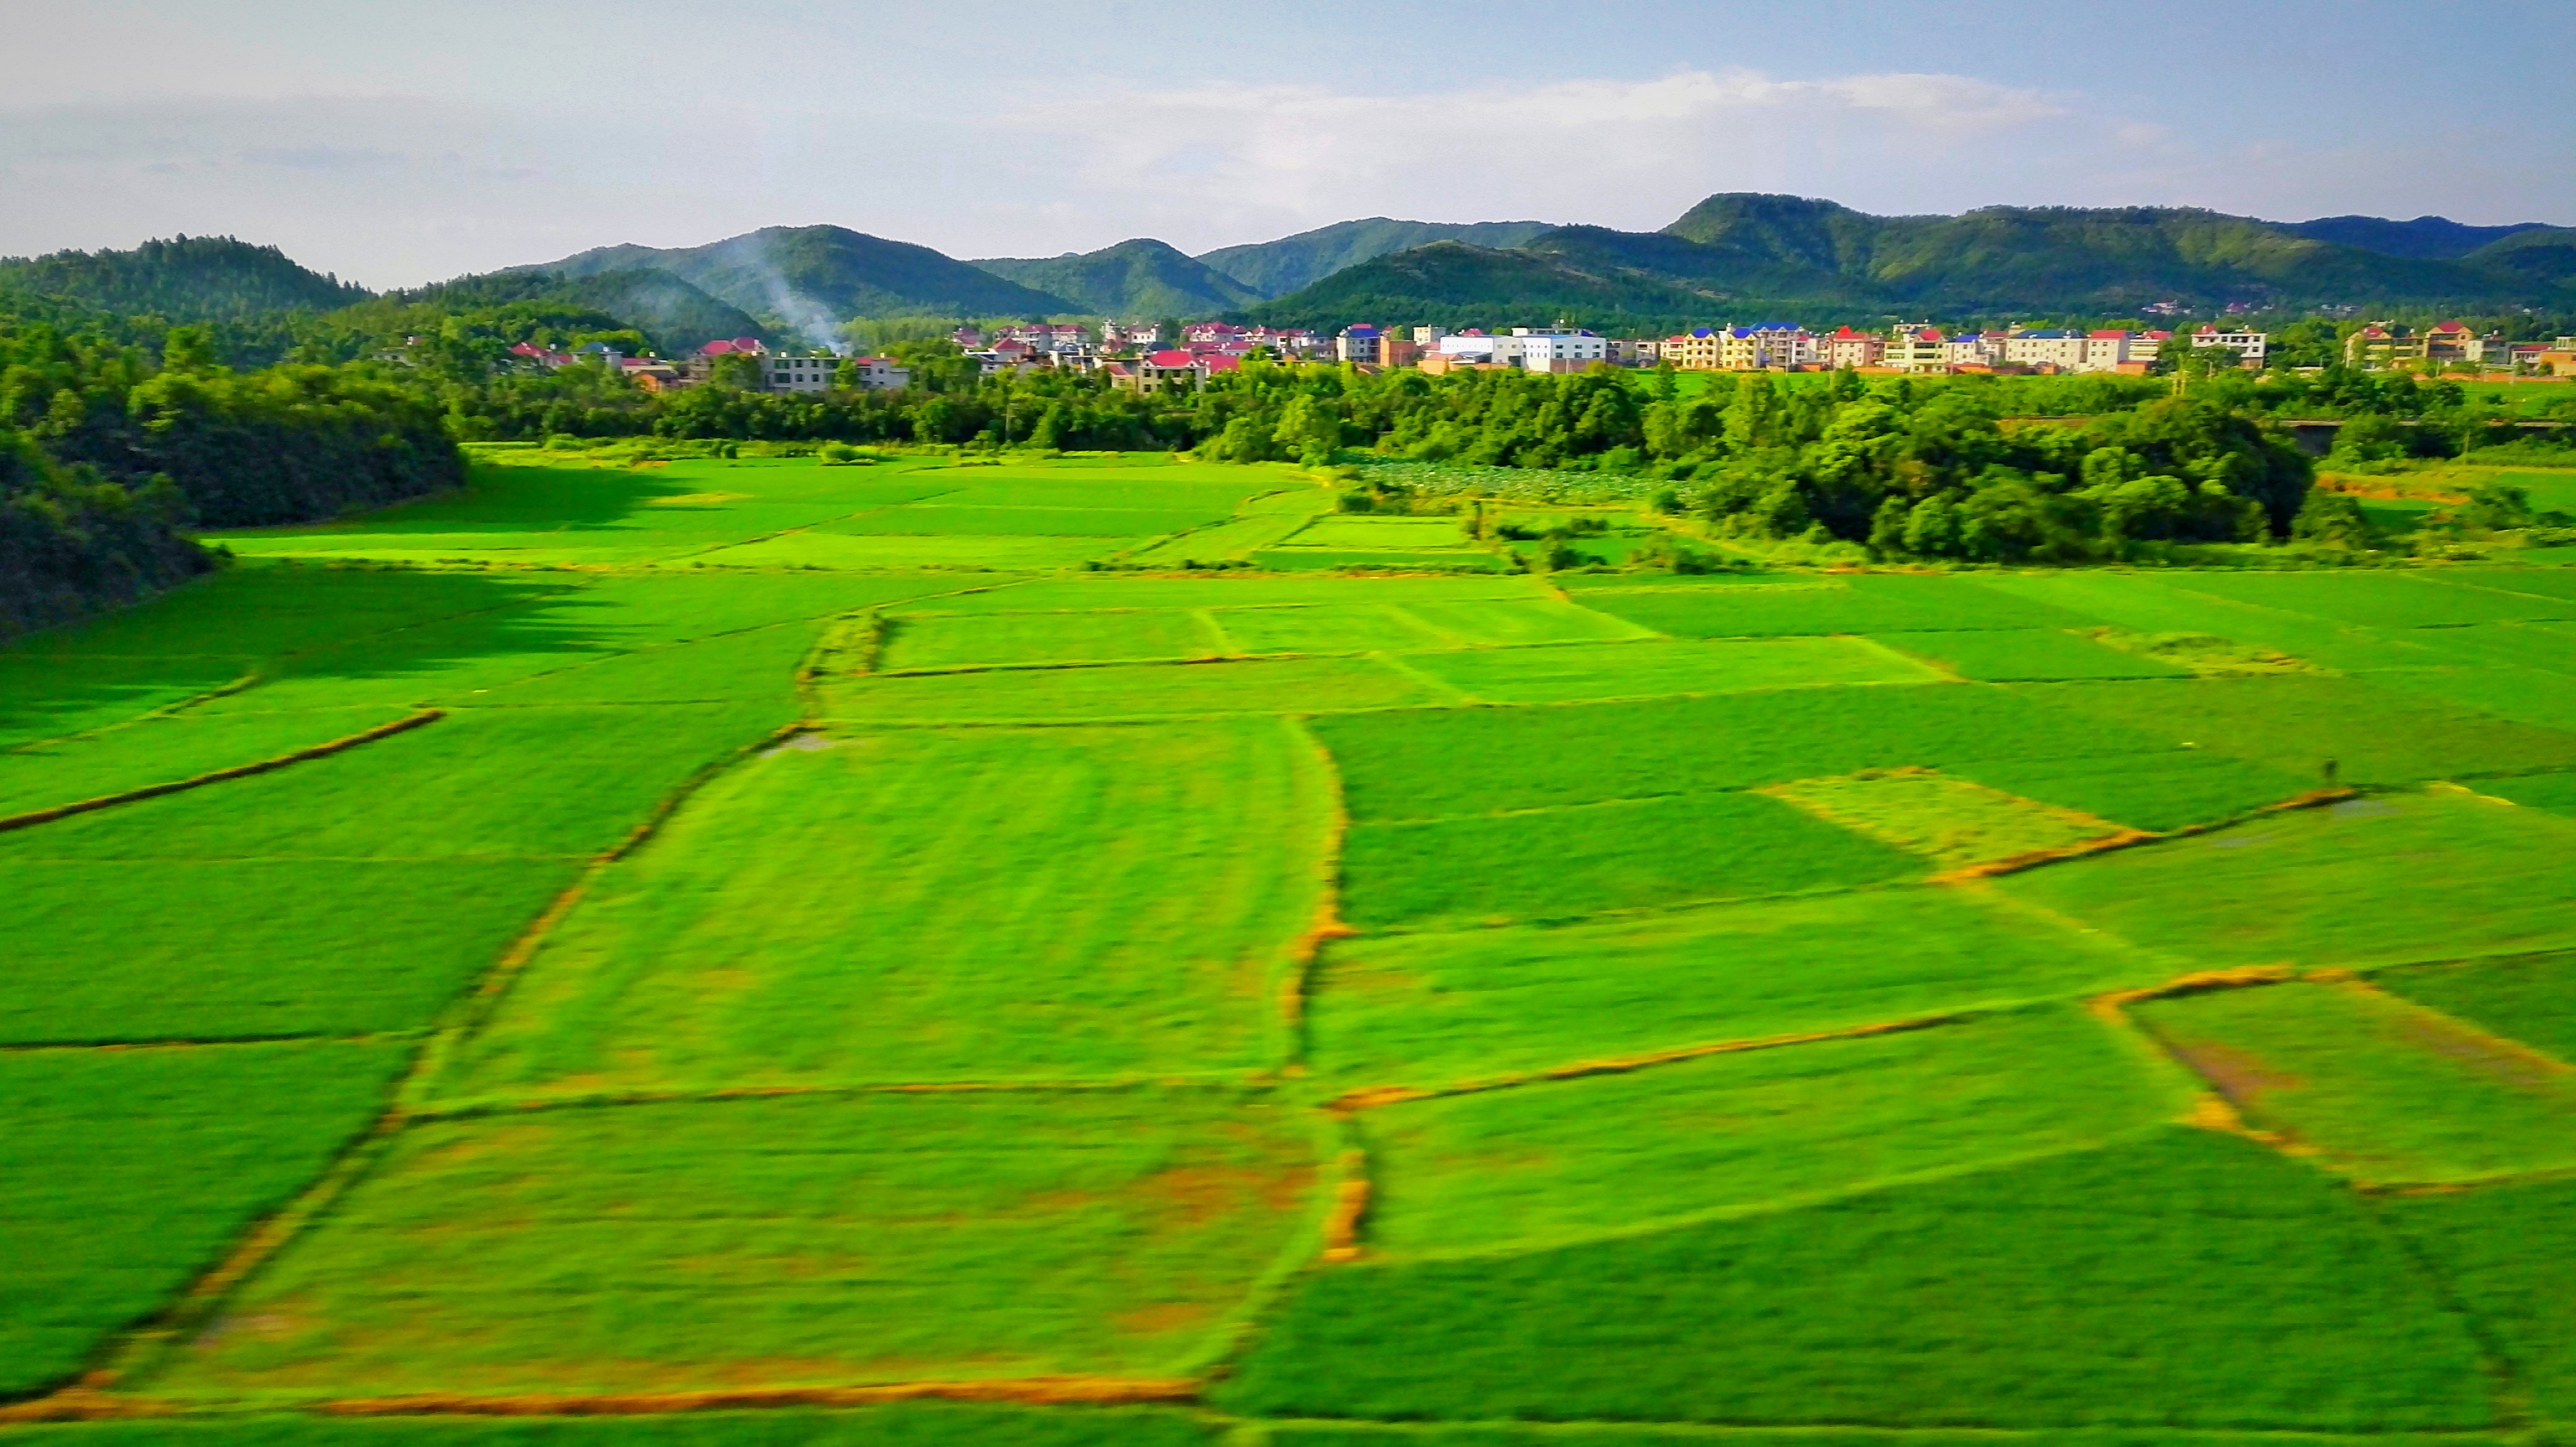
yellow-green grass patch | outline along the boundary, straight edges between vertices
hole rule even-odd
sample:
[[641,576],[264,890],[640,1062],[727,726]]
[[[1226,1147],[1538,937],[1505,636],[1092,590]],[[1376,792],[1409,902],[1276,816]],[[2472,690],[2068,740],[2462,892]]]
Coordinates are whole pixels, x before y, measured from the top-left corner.
[[2117,650],[2083,634],[2053,629],[1995,629],[1888,634],[1879,641],[1963,678],[1991,682],[2190,676],[2191,669],[2147,654]]
[[2370,798],[2275,815],[2234,827],[2037,869],[1996,880],[1997,890],[2143,947],[2183,970],[2280,963],[2311,967],[2379,965],[2539,950],[2576,943],[2576,822],[2439,790],[2421,795]]
[[1474,545],[1458,518],[1331,514],[1315,517],[1282,545],[1289,549],[1432,551],[1469,548]]
[[2435,1012],[2351,982],[2294,982],[2261,987],[2212,990],[2138,1002],[2129,1013],[2232,1103],[2249,1122],[2361,1180],[2382,1183],[2450,1183],[2576,1166],[2576,1070]]
[[2398,995],[2538,1049],[2565,1063],[2576,1064],[2576,955],[2549,955],[2440,963],[2389,969],[2373,976],[2373,982]]
[[1255,1287],[1315,1224],[1316,1140],[1299,1116],[1217,1090],[1133,1092],[819,1096],[569,1110],[413,1124],[318,1227],[299,1238],[141,1387],[157,1397],[250,1402],[411,1394],[619,1393],[1069,1377],[1169,1380],[1204,1368],[1240,1321]]
[[1212,1398],[1223,1407],[1260,1414],[1415,1419],[1586,1419],[2040,1429],[2054,1443],[2085,1426],[2132,1426],[2167,1444],[2189,1427],[2361,1431],[2487,1427],[2497,1416],[2477,1339],[2340,1182],[2241,1139],[2177,1128],[2136,1141],[1776,1212],[1517,1255],[1357,1264],[1314,1272]]
[[1458,646],[1456,638],[1417,618],[1407,606],[1396,603],[1357,603],[1225,610],[1212,614],[1227,640],[1229,652],[1244,654],[1343,654],[1376,651],[1421,651]]
[[2184,1078],[2069,1005],[1972,1019],[1956,1025],[1692,1059],[1633,1071],[1406,1102],[1358,1116],[1370,1155],[1371,1196],[1365,1236],[1370,1255],[1435,1256],[1533,1248],[1672,1225],[1691,1218],[1783,1208],[1843,1193],[2102,1143],[2185,1113],[2191,1092]]
[[1312,1060],[1318,1070],[1346,1086],[1427,1088],[1695,1046],[1820,1031],[2059,998],[2150,982],[2168,972],[2092,936],[1989,908],[1975,890],[1909,887],[1759,900],[1568,924],[1394,935],[1339,942],[1327,948],[1308,1016]]
[[1168,660],[1217,657],[1231,650],[1202,610],[1130,611],[1085,613],[1033,613],[937,616],[895,620],[878,666],[878,672],[999,665]]
[[472,1096],[799,1083],[1038,1080],[1258,1069],[1280,1058],[1279,995],[1319,904],[1330,799],[1321,758],[1291,725],[1267,719],[1144,728],[892,733],[773,751],[740,766],[699,792],[651,845],[613,868],[552,934],[488,1026],[461,1053],[448,1093]]
[[[9,1440],[35,1447],[958,1447],[1216,1447],[1223,1426],[1198,1412],[1172,1407],[1031,1406],[919,1399],[848,1408],[771,1406],[737,1410],[703,1409],[546,1416],[461,1413],[366,1415],[255,1411],[13,1426]],[[2372,1443],[2370,1447],[2418,1447],[2401,1441]],[[2294,1441],[2269,1447],[2333,1447]],[[2453,1440],[2440,1447],[2478,1447]]]
[[1354,825],[1343,840],[1341,913],[1353,923],[1371,926],[1503,923],[1859,885],[1923,873],[1920,859],[1825,823],[1758,793],[1718,792],[1435,820]]
[[1454,695],[1382,659],[1363,657],[1119,665],[1079,668],[834,679],[820,688],[824,717],[854,727],[889,724],[1022,723],[1317,712],[1401,708],[1454,701]]
[[135,1050],[0,1051],[0,1212],[0,1394],[14,1395],[70,1379],[92,1362],[111,1333],[151,1317],[195,1277],[216,1263],[240,1230],[289,1201],[382,1107],[385,1086],[409,1056],[403,1043],[279,1042],[253,1045]]
[[1766,787],[1762,792],[1829,822],[1951,869],[2053,850],[2122,833],[2122,826],[2084,813],[2046,805],[1971,781],[1917,767],[1790,782]]

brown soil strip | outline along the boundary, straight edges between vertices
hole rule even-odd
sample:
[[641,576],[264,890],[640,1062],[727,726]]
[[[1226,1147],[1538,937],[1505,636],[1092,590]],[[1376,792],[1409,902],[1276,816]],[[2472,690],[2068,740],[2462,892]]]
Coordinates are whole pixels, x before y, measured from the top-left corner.
[[1186,1402],[1194,1400],[1201,1384],[1191,1379],[1128,1379],[1081,1377],[1052,1377],[975,1381],[921,1381],[874,1386],[719,1390],[640,1394],[476,1396],[444,1393],[331,1401],[320,1406],[323,1413],[348,1416],[453,1415],[520,1416],[637,1415],[733,1409],[807,1406],[844,1407],[933,1398],[977,1402],[1003,1402],[1042,1405],[1113,1405]]
[[2012,873],[2051,863],[2132,847],[2137,845],[2194,836],[2211,832],[2271,814],[2315,808],[2360,797],[2360,791],[2350,788],[2331,788],[2312,791],[2222,820],[2184,826],[2168,831],[2123,830],[2114,834],[1955,869],[1928,877],[1927,884],[1951,884]]
[[444,709],[429,709],[358,733],[270,758],[182,779],[0,818],[0,834],[86,813],[255,775],[335,754],[432,723],[445,716]]
[[1984,1011],[1957,1011],[1861,1025],[1835,1030],[1796,1033],[1695,1045],[1630,1056],[1579,1061],[1538,1071],[1452,1084],[1430,1089],[1393,1086],[1368,1088],[1349,1092],[1327,1103],[1325,1108],[1341,1115],[1416,1100],[1452,1096],[1604,1074],[1621,1073],[1710,1056],[1907,1032],[1960,1023]]
[[1325,1223],[1323,1261],[1335,1263],[1357,1260],[1362,1254],[1360,1228],[1369,1203],[1372,1187],[1366,1172],[1366,1157],[1360,1150],[1346,1150],[1341,1157],[1341,1178],[1336,1188],[1334,1203]]
[[2181,1120],[2186,1125],[2254,1140],[2289,1155],[2314,1154],[2313,1150],[2285,1134],[2253,1126],[2241,1112],[2239,1095],[2209,1067],[2217,1062],[2139,1023],[2126,1011],[2129,1005],[2145,1000],[2279,984],[2303,978],[2298,970],[2288,965],[2258,965],[2189,973],[2153,986],[2107,993],[2087,1001],[2088,1011],[2117,1029],[2133,1033],[2211,1087],[2196,1095],[2193,1107]]
[[1290,723],[1314,751],[1325,778],[1328,794],[1328,822],[1319,862],[1320,877],[1317,904],[1309,928],[1290,943],[1288,968],[1279,990],[1280,1015],[1289,1037],[1289,1059],[1293,1068],[1302,1064],[1304,1052],[1303,1028],[1314,966],[1325,943],[1359,933],[1338,916],[1341,860],[1350,822],[1337,761],[1301,718]]

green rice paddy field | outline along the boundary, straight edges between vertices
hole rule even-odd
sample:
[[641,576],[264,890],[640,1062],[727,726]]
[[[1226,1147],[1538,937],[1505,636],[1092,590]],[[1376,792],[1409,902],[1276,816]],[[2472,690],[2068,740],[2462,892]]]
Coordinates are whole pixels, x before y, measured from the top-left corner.
[[1330,489],[1294,471],[1121,458],[836,466],[767,459],[598,468],[498,453],[465,494],[324,526],[230,536],[237,565],[139,608],[0,646],[0,1447],[668,1444],[672,1447],[1600,1447],[2576,1443],[2576,569],[2496,564],[2306,572],[1512,573],[1448,521],[1333,515]]

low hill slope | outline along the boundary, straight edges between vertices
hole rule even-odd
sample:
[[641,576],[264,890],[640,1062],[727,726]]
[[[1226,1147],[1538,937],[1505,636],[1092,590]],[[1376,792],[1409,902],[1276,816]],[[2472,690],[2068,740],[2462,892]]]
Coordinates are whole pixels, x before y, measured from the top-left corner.
[[274,246],[258,246],[229,237],[182,237],[148,241],[131,250],[63,251],[39,257],[0,259],[0,290],[28,293],[85,309],[118,314],[154,314],[176,321],[230,320],[279,311],[324,311],[369,298],[369,290],[299,265]]
[[1275,298],[1320,281],[1334,273],[1387,254],[1448,240],[1491,249],[1512,248],[1552,228],[1547,222],[1525,221],[1435,223],[1375,217],[1338,223],[1267,242],[1227,247],[1199,255],[1198,259],[1266,297]]
[[970,264],[1009,281],[1062,298],[1104,315],[1135,319],[1205,316],[1256,302],[1262,293],[1159,240],[1139,237],[1093,252],[1034,259],[981,259]]
[[857,317],[907,315],[962,316],[1040,316],[1081,311],[1068,299],[1018,284],[927,247],[878,237],[835,226],[772,227],[692,248],[663,249],[630,244],[593,249],[555,262],[515,270],[584,276],[613,271],[658,270],[669,273],[755,317],[823,340],[843,321]]
[[2404,221],[2361,215],[2343,215],[2287,224],[2285,228],[2302,236],[2391,256],[2430,260],[2459,259],[2523,231],[2553,229],[2536,222],[2491,226],[2469,225],[2431,214]]
[[570,276],[552,273],[516,272],[469,276],[386,297],[386,301],[459,311],[519,305],[553,305],[596,313],[644,333],[660,352],[672,356],[713,338],[752,335],[775,341],[777,333],[742,310],[665,271],[639,268]]

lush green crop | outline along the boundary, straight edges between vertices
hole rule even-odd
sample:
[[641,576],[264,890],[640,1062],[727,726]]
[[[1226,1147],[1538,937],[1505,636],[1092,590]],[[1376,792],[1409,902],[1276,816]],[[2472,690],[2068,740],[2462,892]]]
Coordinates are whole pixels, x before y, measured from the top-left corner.
[[1036,1080],[1246,1070],[1277,1060],[1279,997],[1297,938],[1314,922],[1329,795],[1313,745],[1278,720],[1139,728],[897,733],[773,751],[703,789],[653,844],[609,874],[555,932],[447,1088],[468,1095],[866,1081]]
[[1277,1261],[1313,1228],[1316,1138],[1294,1112],[1218,1090],[814,1096],[567,1110],[415,1124],[398,1135],[373,1172],[151,1379],[156,1394],[280,1399],[415,1392],[604,1392],[1071,1376],[1170,1379],[1202,1365]]
[[1249,572],[1205,577],[1117,576],[1050,578],[1005,585],[973,585],[950,595],[916,601],[896,610],[905,615],[1128,609],[1229,608],[1392,602],[1447,602],[1494,599],[1540,600],[1548,596],[1542,583],[1526,578],[1297,578]]
[[2516,619],[2576,618],[2576,599],[2558,600],[2485,588],[2462,588],[2414,572],[2359,572],[2197,573],[2181,581],[2189,590],[2268,609],[2301,612],[2339,623],[2392,628],[2414,628]]
[[1899,766],[1930,766],[1975,775],[1974,762],[2077,759],[2171,752],[2172,743],[2126,723],[2100,720],[2060,706],[2061,700],[1971,684],[1934,687],[1781,690],[1724,697],[1521,709],[1462,709],[1439,713],[1389,713],[1318,721],[1317,728],[1341,764],[1355,818],[1402,819],[1743,787]]
[[1662,586],[1633,591],[1606,589],[1584,591],[1586,603],[1665,633],[1685,636],[1722,637],[1960,629],[2067,628],[2098,620],[2002,594],[1968,578],[1866,574],[1828,584],[1798,587],[1748,587]]
[[833,679],[821,688],[824,717],[854,727],[897,724],[1034,723],[1405,708],[1455,697],[1438,686],[1376,657],[1353,657],[1172,665],[1111,665],[1102,667]]
[[383,1107],[384,1087],[410,1053],[400,1043],[289,1043],[155,1049],[0,1051],[0,1213],[0,1395],[21,1393],[78,1372],[111,1331],[150,1316],[177,1290],[217,1261],[247,1222],[282,1205]]
[[2445,1286],[2483,1331],[2495,1338],[2514,1381],[2530,1398],[2533,1415],[2543,1421],[2576,1425],[2576,1316],[2568,1306],[2576,1297],[2576,1182],[2559,1179],[2489,1186],[2467,1191],[2396,1195],[2379,1198],[2376,1209],[2423,1253]]
[[2576,1065],[2576,959],[2563,954],[2401,967],[2376,974],[2373,981],[2396,994],[2547,1052],[2566,1064]]
[[2443,1183],[2576,1166],[2576,1072],[2444,1017],[2356,984],[2298,984],[2202,993],[2136,1004],[2132,1014],[2260,1127],[2282,1132],[2349,1174],[2377,1183]]
[[2567,867],[2576,832],[2571,821],[2449,793],[2367,799],[2285,814],[2226,830],[2042,868],[1996,880],[1996,889],[2124,939],[2168,962],[2174,972],[2239,965],[2364,966],[2530,951],[2576,943],[2576,874]]
[[1369,938],[1330,947],[1308,1021],[1316,1068],[1351,1086],[1432,1086],[1668,1049],[1816,1031],[2069,996],[2149,982],[2167,972],[2156,963],[2085,934],[1995,906],[1981,889],[1900,888],[1718,905],[1553,927],[1524,926]]
[[2196,749],[2105,758],[1993,759],[1973,763],[1959,772],[1990,786],[2141,829],[2163,831],[2235,817],[2314,789],[2316,778]]
[[[2399,784],[2576,766],[2576,733],[2515,723],[2357,678],[2292,673],[2276,677],[2015,686],[2028,697],[2100,720],[2105,727],[2157,730],[2172,740],[2268,766],[2324,783]],[[2332,780],[2323,771],[2329,760],[2337,766]]]
[[2191,670],[2157,658],[2119,651],[2077,634],[2051,629],[2001,629],[1889,634],[1883,641],[1890,647],[1924,659],[1960,677],[1991,682],[2187,676]]
[[1627,1072],[1416,1101],[1369,1111],[1359,1117],[1374,1190],[1365,1233],[1370,1253],[1408,1257],[1474,1254],[1636,1232],[1690,1218],[1780,1209],[1845,1193],[2102,1143],[2182,1114],[2188,1103],[2183,1076],[2071,1007],[2051,1007],[1920,1030],[1694,1059]]
[[1675,1420],[2055,1427],[2073,1423],[2278,1428],[2481,1427],[2494,1415],[2477,1350],[2467,1330],[2342,1187],[2258,1145],[2178,1129],[2145,1141],[1784,1211],[1524,1255],[1330,1268],[1314,1272],[1215,1398],[1234,1409],[1299,1416]]
[[1776,638],[1732,641],[1654,640],[1612,646],[1567,646],[1502,649],[1422,655],[1410,664],[1482,702],[1540,704],[1854,684],[1936,682],[1939,676],[1912,661],[1858,638]]
[[1470,924],[1558,918],[1872,883],[1926,873],[1924,860],[1822,822],[1761,794],[1720,792],[1424,821],[1356,824],[1344,840],[1342,914],[1362,925]]
[[[0,1431],[7,1442],[366,1442],[1330,1447],[1746,1444],[2091,1447],[2455,1447],[2576,1422],[2566,1191],[2575,1109],[2576,849],[2576,570],[2496,566],[2295,571],[1396,573],[1507,565],[1451,518],[1330,512],[1339,490],[1282,468],[1066,459],[694,460],[630,468],[529,451],[457,495],[342,523],[237,536],[251,560],[145,605],[0,647],[0,815],[261,760],[436,706],[443,718],[342,754],[0,834],[0,1398],[102,1360],[400,1096],[406,1123],[355,1147],[338,1194],[179,1340],[128,1342],[126,1391],[181,1417]],[[1199,1392],[1216,1411],[944,1404],[517,1419],[250,1415],[350,1396],[712,1392],[1036,1377]],[[2129,1001],[2127,1029],[2094,997],[2217,967],[2287,965],[2371,973]],[[2224,828],[1954,884],[1933,871],[2088,839],[2231,822]],[[2201,1133],[2214,1087],[2264,1136]],[[2365,790],[2333,808],[2262,812],[2331,781]]]
[[1109,662],[1216,657],[1233,651],[1203,610],[1001,614],[912,618],[897,622],[879,665],[880,671],[1036,663]]
[[0,897],[10,901],[9,968],[0,974],[0,1042],[81,1042],[261,1037],[308,1033],[353,1034],[417,1027],[491,962],[548,900],[578,876],[575,862],[542,860],[58,859],[31,857],[31,845],[56,824],[0,838]]

